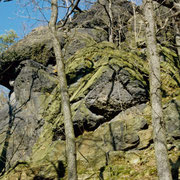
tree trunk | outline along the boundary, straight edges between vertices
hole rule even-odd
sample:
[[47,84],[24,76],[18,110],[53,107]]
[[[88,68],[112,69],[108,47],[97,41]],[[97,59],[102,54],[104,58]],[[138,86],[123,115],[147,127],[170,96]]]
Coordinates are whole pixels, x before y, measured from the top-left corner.
[[179,17],[177,22],[177,20],[173,21],[175,22],[175,31],[176,33],[175,38],[177,50],[179,60],[180,62],[180,26]]
[[161,89],[160,68],[160,60],[159,55],[157,49],[157,44],[155,34],[155,24],[152,0],[143,0],[144,10],[144,14],[146,21],[146,35],[147,45],[150,73],[150,94],[152,110],[153,135],[156,161],[159,180],[172,180],[172,177],[169,164],[167,148],[165,131],[165,127],[163,119],[162,107],[161,100]]
[[133,10],[133,14],[134,28],[134,35],[135,45],[135,49],[137,46],[137,25],[136,14],[136,10],[134,2],[135,3],[133,0],[131,0]]
[[[69,8],[69,1],[67,0],[65,0],[66,4],[66,8]],[[72,22],[72,18],[70,14],[69,18],[70,22]]]
[[76,180],[77,178],[77,173],[76,156],[76,152],[75,137],[73,127],[71,111],[70,104],[69,96],[68,92],[67,83],[64,65],[63,61],[61,48],[57,35],[56,25],[58,14],[58,4],[57,0],[51,0],[51,18],[49,24],[50,31],[52,35],[53,45],[53,47],[56,59],[58,74],[59,81],[61,92],[61,96],[62,110],[64,117],[65,132],[66,138],[66,151],[68,170],[68,180]]
[[109,42],[112,42],[112,44],[114,40],[113,37],[113,18],[112,5],[112,0],[108,0],[109,9],[108,7],[109,11],[109,18],[110,16],[109,23]]

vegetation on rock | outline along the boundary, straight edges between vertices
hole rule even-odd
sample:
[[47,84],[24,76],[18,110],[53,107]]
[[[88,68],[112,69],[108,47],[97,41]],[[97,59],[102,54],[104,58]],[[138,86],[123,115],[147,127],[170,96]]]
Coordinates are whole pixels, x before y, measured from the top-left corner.
[[[91,9],[74,16],[73,22],[68,22],[62,29],[58,29],[57,35],[60,41],[64,60],[72,113],[73,124],[76,138],[78,175],[79,179],[149,179],[157,179],[157,170],[155,166],[154,147],[152,135],[152,128],[149,98],[149,76],[147,50],[144,40],[145,33],[139,6],[137,19],[138,29],[136,47],[134,40],[132,8],[130,3],[113,1],[113,8],[118,3],[117,7],[113,9],[115,25],[118,21],[119,6],[122,6],[122,13],[128,8],[127,13],[121,14],[123,29],[120,34],[122,38],[120,44],[107,42],[108,38],[108,18],[101,4],[94,4]],[[57,69],[50,35],[46,26],[34,30],[27,36],[3,53],[0,58],[0,82],[11,89],[12,94],[15,93],[16,103],[12,104],[13,114],[13,122],[10,129],[11,135],[9,139],[6,160],[6,169],[1,179],[67,179],[67,161],[65,153],[65,138],[60,89],[57,76]],[[180,111],[180,64],[177,51],[174,46],[172,30],[168,27],[165,31],[161,30],[157,35],[158,43],[158,49],[161,59],[161,72],[164,119],[166,121],[168,152],[174,178],[178,178],[179,158],[180,121],[179,117]],[[0,133],[1,151],[4,146],[9,123],[8,106],[0,110]],[[118,26],[115,26],[114,36],[118,37]],[[10,80],[14,82],[12,87],[9,83]],[[163,36],[163,32],[168,38]]]

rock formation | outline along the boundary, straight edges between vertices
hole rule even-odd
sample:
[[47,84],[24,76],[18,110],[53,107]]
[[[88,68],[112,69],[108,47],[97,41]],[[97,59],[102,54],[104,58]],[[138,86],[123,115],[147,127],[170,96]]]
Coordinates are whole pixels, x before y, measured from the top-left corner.
[[[114,2],[115,23],[118,22],[119,9],[121,6],[124,30],[121,36],[121,50],[114,44],[108,42],[107,17],[101,4],[94,4],[91,9],[74,17],[72,23],[68,23],[65,27],[59,30],[59,37],[64,54],[74,126],[77,144],[78,175],[80,179],[119,179],[123,177],[129,179],[156,178],[155,163],[153,157],[153,147],[149,100],[148,67],[143,31],[139,35],[139,46],[136,50],[132,49],[134,42],[130,38],[133,33],[132,24],[133,20],[131,4],[126,1]],[[0,153],[0,169],[4,179],[66,179],[66,172],[65,141],[63,119],[61,111],[61,99],[55,71],[55,60],[50,36],[47,27],[42,27],[34,30],[0,56],[0,83],[11,90],[10,101],[0,109]],[[163,100],[169,150],[173,161],[177,157],[178,145],[180,137],[180,80],[178,56],[175,49],[163,42],[159,35],[159,48],[162,58],[162,80]],[[138,23],[141,24],[142,20],[139,15]],[[139,174],[135,171],[137,166]]]

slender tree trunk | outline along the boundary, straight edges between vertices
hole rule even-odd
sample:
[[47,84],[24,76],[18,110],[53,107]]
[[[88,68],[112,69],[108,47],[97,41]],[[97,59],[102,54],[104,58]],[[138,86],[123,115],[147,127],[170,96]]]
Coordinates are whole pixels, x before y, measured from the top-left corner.
[[146,36],[148,53],[150,73],[150,92],[152,111],[153,136],[154,140],[155,154],[157,166],[157,168],[159,180],[172,180],[172,177],[169,164],[167,146],[166,142],[165,127],[163,119],[163,117],[161,99],[161,89],[160,68],[160,60],[159,55],[157,49],[157,44],[155,34],[155,24],[152,0],[143,0],[144,9],[144,13],[146,21]]
[[134,36],[135,44],[135,48],[137,45],[137,26],[136,13],[135,5],[133,0],[131,0],[133,10],[134,24]]
[[121,48],[121,37],[122,27],[121,18],[119,14],[118,19],[118,23],[119,27],[118,32],[118,45],[120,51]]
[[[65,0],[66,4],[66,7],[69,8],[69,1],[67,0]],[[70,22],[72,22],[72,18],[70,14],[69,18]]]
[[49,27],[52,35],[53,45],[53,47],[56,59],[58,74],[59,81],[61,92],[61,97],[62,109],[64,117],[65,132],[66,138],[66,151],[68,170],[68,180],[76,180],[77,178],[77,173],[76,156],[76,152],[75,137],[73,127],[71,111],[69,97],[66,78],[65,71],[60,44],[57,35],[56,25],[58,14],[58,4],[57,0],[51,0],[51,18],[49,23]]
[[109,42],[112,42],[113,44],[113,18],[112,5],[112,0],[108,0],[109,8],[108,7],[109,11],[109,18],[110,16],[109,23]]
[[180,62],[180,22],[179,22],[175,20],[174,23],[175,21],[175,31],[176,33],[175,38],[177,50],[179,60]]

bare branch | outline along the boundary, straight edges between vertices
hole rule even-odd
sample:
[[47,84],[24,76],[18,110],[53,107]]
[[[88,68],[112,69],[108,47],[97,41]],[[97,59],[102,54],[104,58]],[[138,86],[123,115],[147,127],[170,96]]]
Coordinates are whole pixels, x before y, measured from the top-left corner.
[[157,30],[156,34],[157,34],[166,27],[170,19],[175,17],[179,15],[180,15],[180,12],[176,12],[176,13],[166,18],[166,19],[163,26]]

